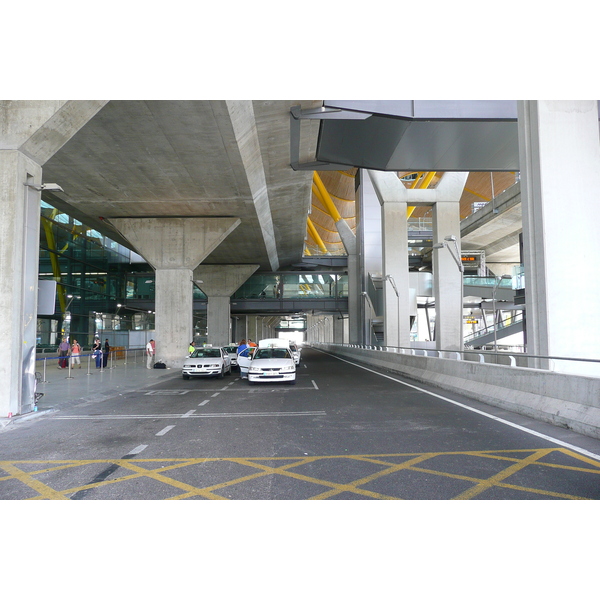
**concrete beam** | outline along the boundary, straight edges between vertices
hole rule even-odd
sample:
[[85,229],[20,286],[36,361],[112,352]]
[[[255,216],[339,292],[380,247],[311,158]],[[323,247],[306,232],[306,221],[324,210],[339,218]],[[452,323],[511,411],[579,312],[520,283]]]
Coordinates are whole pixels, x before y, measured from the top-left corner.
[[279,262],[265,172],[252,101],[226,101],[239,151],[243,162],[269,260],[272,270],[276,271],[279,267]]
[[41,166],[48,160],[76,133],[95,115],[108,103],[104,101],[0,101],[0,149],[18,149]]

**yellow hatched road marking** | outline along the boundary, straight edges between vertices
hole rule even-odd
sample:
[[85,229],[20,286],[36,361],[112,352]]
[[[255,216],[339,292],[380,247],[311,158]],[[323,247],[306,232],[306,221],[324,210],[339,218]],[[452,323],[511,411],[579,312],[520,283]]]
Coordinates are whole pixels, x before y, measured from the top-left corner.
[[455,499],[471,499],[492,487],[494,487],[505,479],[537,461],[538,459],[543,457],[556,450],[552,448],[550,449],[543,449],[536,452],[507,468],[497,474],[455,497]]
[[29,474],[19,469],[12,464],[11,463],[0,463],[2,468],[12,476],[12,478],[17,479],[40,494],[39,498],[42,499],[67,500],[68,499],[65,495],[42,483],[37,480]]
[[[197,496],[210,499],[228,499],[215,492],[233,486],[271,475],[279,475],[300,481],[330,488],[306,499],[327,499],[346,492],[375,499],[401,499],[396,496],[387,495],[360,488],[366,484],[404,470],[417,472],[469,482],[475,484],[454,499],[471,499],[494,487],[528,492],[542,496],[569,499],[586,499],[578,496],[511,484],[505,481],[510,476],[531,465],[579,472],[583,474],[600,475],[600,462],[563,448],[542,449],[420,453],[375,454],[289,457],[180,458],[92,460],[48,460],[0,461],[0,466],[8,475],[0,477],[0,483],[12,480],[18,480],[39,494],[29,499],[67,499],[76,492],[120,483],[144,477],[158,481],[181,491],[168,499],[182,499]],[[94,464],[120,467],[129,471],[127,475],[93,482],[63,490],[57,490],[37,480],[35,476]],[[204,487],[198,487],[167,475],[168,471],[176,471],[184,467],[215,462],[233,463],[255,469],[253,473]],[[348,483],[339,483],[309,476],[293,471],[296,467],[337,459],[343,459],[381,466],[382,469]],[[428,468],[419,464],[433,458],[446,456],[481,457],[512,464],[492,477],[485,479]],[[558,452],[590,466],[584,467],[547,462],[540,460],[554,452]],[[38,465],[46,467],[31,471],[23,471],[18,465]],[[407,459],[401,462],[386,460],[399,458]],[[162,463],[158,468],[151,468],[151,464]]]

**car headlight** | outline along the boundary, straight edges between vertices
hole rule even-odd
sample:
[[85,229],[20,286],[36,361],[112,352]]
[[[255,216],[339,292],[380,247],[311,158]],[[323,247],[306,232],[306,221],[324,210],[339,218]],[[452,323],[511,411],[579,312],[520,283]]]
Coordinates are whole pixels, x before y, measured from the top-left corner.
[[218,364],[212,364],[207,366],[209,367],[207,368],[218,368],[222,365]]
[[250,366],[249,368],[249,372],[261,372],[262,369],[260,367]]
[[295,368],[291,366],[287,367],[285,367],[281,368],[280,372],[283,373],[290,373],[295,372]]

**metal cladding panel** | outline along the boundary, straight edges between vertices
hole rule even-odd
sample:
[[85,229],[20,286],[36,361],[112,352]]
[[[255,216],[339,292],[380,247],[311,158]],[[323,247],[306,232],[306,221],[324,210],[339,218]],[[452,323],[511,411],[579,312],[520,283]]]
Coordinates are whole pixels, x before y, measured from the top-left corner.
[[371,109],[372,115],[363,120],[322,120],[316,158],[321,161],[383,171],[519,171],[516,102],[508,101],[489,102],[391,101],[351,102],[327,101],[328,105],[366,112]]
[[517,100],[512,100],[325,100],[323,106],[361,112],[406,118],[431,119],[483,119],[498,120],[502,119],[517,120]]

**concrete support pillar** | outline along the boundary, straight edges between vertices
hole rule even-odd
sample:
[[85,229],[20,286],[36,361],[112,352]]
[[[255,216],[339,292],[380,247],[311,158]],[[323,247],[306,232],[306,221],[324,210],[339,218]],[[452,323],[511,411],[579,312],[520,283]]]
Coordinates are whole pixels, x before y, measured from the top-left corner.
[[193,272],[194,283],[207,295],[207,323],[208,333],[207,342],[215,346],[224,346],[232,342],[230,307],[230,297],[261,265],[207,265],[201,264]]
[[0,101],[0,340],[0,417],[30,412],[34,406],[36,342],[40,209],[43,164],[73,136],[107,102],[81,101]]
[[[523,240],[526,298],[527,353],[535,355],[599,359],[598,342],[600,338],[600,320],[597,315],[600,304],[600,280],[593,272],[600,259],[600,247],[598,241],[600,218],[600,151],[598,109],[597,100],[583,101],[522,101],[518,103],[518,118],[521,194],[523,210]],[[556,360],[553,368],[566,372],[599,376],[600,370],[597,365]],[[570,234],[576,238],[576,258],[568,244]]]
[[[433,286],[435,299],[436,321],[436,350],[463,350],[463,272],[458,268],[461,260],[460,247],[460,210],[458,202],[441,202],[435,204],[433,215],[433,244],[447,242],[442,248],[433,250],[432,258],[433,266]],[[456,243],[444,239],[453,235],[457,239]]]
[[386,346],[405,347],[410,346],[410,315],[409,292],[408,240],[407,217],[407,203],[397,198],[388,198],[382,204],[382,213],[383,275],[386,279],[384,285],[384,333]]
[[248,320],[247,335],[246,340],[250,339],[257,343],[261,336],[262,324],[261,317],[253,315],[249,315]]
[[348,319],[344,319],[341,314],[332,314],[333,324],[333,343],[340,344],[345,343],[344,336],[344,322]]
[[223,217],[221,218],[114,218],[111,222],[156,271],[155,319],[156,327],[156,356],[172,368],[180,368],[186,355],[187,346],[193,335],[193,271],[241,222],[239,218]]
[[37,297],[40,212],[40,192],[25,186],[25,182],[41,182],[41,167],[18,151],[0,151],[0,248],[0,338],[3,342],[0,346],[0,417],[25,413],[33,410],[34,400],[33,395],[35,379]]
[[394,172],[386,172],[368,171],[381,206],[382,226],[382,274],[385,279],[383,291],[384,303],[384,327],[385,345],[406,347],[410,345],[410,317],[409,284],[408,241],[407,214],[409,192]]
[[235,317],[234,318],[234,322],[233,341],[238,344],[242,339],[247,339],[247,325],[248,315],[240,315]]

